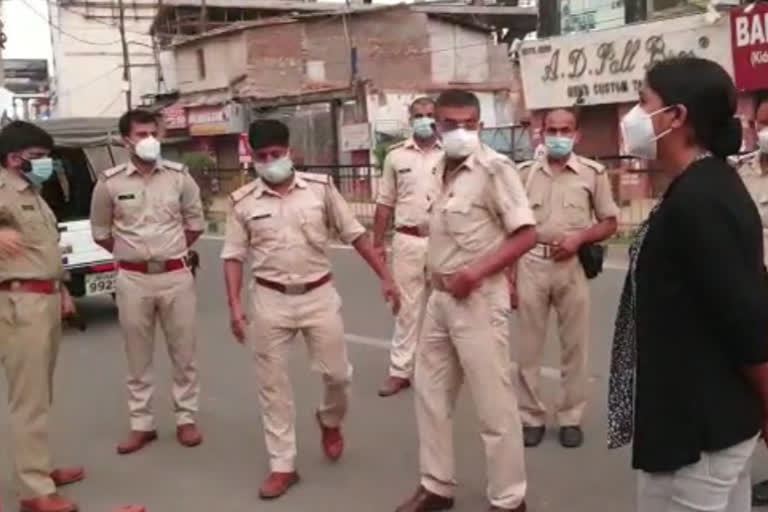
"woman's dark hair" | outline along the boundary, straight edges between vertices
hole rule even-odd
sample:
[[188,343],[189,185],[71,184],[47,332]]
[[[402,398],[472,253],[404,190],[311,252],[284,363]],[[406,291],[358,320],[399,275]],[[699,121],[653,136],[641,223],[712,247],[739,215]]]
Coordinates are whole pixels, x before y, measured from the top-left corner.
[[737,153],[741,147],[742,137],[741,122],[734,116],[737,104],[737,91],[732,80],[726,71],[716,62],[696,57],[680,57],[659,62],[649,69],[646,76],[647,85],[662,99],[665,106],[683,105],[687,108],[688,124],[692,130],[697,143],[721,158]]

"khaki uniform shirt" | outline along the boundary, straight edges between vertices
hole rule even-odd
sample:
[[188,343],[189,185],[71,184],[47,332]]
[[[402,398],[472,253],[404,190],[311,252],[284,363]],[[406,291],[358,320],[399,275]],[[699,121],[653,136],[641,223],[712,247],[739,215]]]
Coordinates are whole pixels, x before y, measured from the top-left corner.
[[[757,151],[743,157],[734,162],[737,169],[740,175],[744,181],[745,185],[756,205],[761,217],[763,228],[763,241],[765,249],[768,250],[768,164],[763,169],[760,159],[761,153]],[[768,266],[768,252],[764,257],[766,266]]]
[[20,233],[24,251],[18,256],[8,259],[0,258],[0,282],[16,279],[45,280],[61,280],[63,275],[62,255],[58,245],[59,237],[56,218],[35,187],[22,178],[4,169],[0,169],[0,227],[14,229]]
[[104,171],[100,176],[93,193],[91,213],[92,232],[95,240],[114,239],[114,257],[120,261],[161,261],[185,257],[188,250],[185,231],[204,231],[204,220],[199,188],[183,164],[162,160],[150,174],[144,177],[131,162]]
[[609,179],[604,167],[599,163],[577,155],[572,154],[562,172],[552,172],[546,158],[533,160],[521,164],[521,179],[525,187],[537,223],[537,241],[543,243],[556,243],[566,235],[591,227],[595,218],[599,221],[619,216],[619,209],[613,198]]
[[293,184],[283,197],[257,179],[242,187],[230,195],[230,209],[227,220],[224,246],[221,255],[222,259],[246,260],[246,256],[251,255],[253,276],[287,285],[308,283],[319,279],[330,272],[331,268],[328,251],[332,230],[337,231],[344,243],[351,243],[365,233],[365,229],[359,222],[328,176],[305,173],[296,173]]
[[438,188],[434,171],[443,154],[442,148],[438,144],[429,150],[422,150],[412,138],[394,146],[385,159],[376,203],[395,208],[395,227],[422,227],[428,224],[428,209],[438,192]]
[[445,159],[441,160],[436,171],[441,190],[432,206],[427,259],[428,271],[440,273],[452,273],[471,263],[482,255],[496,250],[507,236],[524,226],[534,225],[534,218],[516,169],[511,160],[483,145],[459,167],[446,176],[444,169]]

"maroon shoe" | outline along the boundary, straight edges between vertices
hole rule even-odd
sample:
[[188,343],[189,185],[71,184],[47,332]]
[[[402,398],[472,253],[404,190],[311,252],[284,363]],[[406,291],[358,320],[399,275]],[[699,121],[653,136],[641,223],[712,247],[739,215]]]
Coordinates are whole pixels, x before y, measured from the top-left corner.
[[52,495],[22,500],[20,502],[20,512],[76,512],[78,508],[77,504],[66,498],[57,494]]
[[193,447],[202,443],[203,439],[202,433],[194,423],[177,426],[177,439],[180,444],[187,447]]
[[320,426],[322,437],[322,444],[324,452],[327,458],[332,461],[336,461],[340,459],[343,453],[344,447],[344,441],[340,427],[329,427],[324,425],[321,420],[319,412],[316,416],[319,427]]
[[399,392],[409,388],[411,384],[409,379],[393,376],[389,376],[384,382],[377,394],[381,397],[388,397],[399,393]]
[[50,476],[56,486],[63,486],[83,480],[85,476],[85,472],[83,467],[77,466],[78,467],[64,468],[59,468],[55,469],[51,472]]
[[129,454],[140,450],[150,443],[157,439],[156,431],[132,431],[127,439],[119,444],[117,445],[117,454]]
[[454,498],[442,496],[431,492],[420,485],[416,492],[404,503],[397,508],[395,512],[427,512],[447,510],[452,509],[454,505]]
[[268,500],[278,498],[284,494],[294,485],[299,482],[299,476],[297,472],[293,471],[294,472],[273,472],[266,478],[259,491],[259,495],[261,499]]

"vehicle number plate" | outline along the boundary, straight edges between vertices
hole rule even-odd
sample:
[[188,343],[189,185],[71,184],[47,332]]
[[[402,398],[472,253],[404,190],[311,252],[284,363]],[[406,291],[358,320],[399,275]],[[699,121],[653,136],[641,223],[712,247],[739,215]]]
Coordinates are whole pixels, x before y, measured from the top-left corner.
[[115,288],[116,272],[102,272],[104,273],[89,274],[85,276],[85,288],[87,296],[106,294],[110,294],[115,292]]

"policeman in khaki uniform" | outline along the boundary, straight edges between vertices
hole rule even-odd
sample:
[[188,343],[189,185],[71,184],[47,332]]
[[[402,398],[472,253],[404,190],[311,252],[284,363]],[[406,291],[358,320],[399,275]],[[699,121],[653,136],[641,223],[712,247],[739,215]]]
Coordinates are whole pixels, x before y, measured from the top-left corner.
[[392,273],[401,295],[401,308],[397,317],[392,343],[389,376],[379,391],[379,396],[391,396],[410,386],[413,370],[414,358],[428,292],[426,269],[426,257],[428,226],[428,208],[437,193],[434,170],[443,153],[434,126],[434,101],[429,98],[419,98],[410,105],[410,116],[414,136],[394,146],[385,158],[374,220],[374,245],[381,256],[385,256],[384,236],[394,213],[395,220],[394,227],[395,232],[392,242]]
[[[385,298],[397,309],[399,300],[396,288],[384,264],[376,254],[363,228],[328,176],[295,172],[290,156],[288,127],[276,120],[260,120],[251,124],[248,137],[259,178],[232,193],[222,253],[233,333],[240,343],[247,341],[252,348],[271,472],[261,487],[260,496],[264,499],[278,498],[300,479],[296,470],[295,410],[290,382],[283,360],[283,352],[297,333],[301,333],[307,345],[313,370],[322,374],[325,394],[316,416],[326,457],[334,462],[341,457],[344,445],[340,426],[347,410],[347,389],[353,372],[348,359],[340,311],[341,300],[332,282],[328,248],[332,232],[337,231],[342,241],[352,244],[380,277]],[[246,315],[241,303],[243,264],[249,255],[251,260],[251,312]]]
[[185,446],[196,446],[202,442],[202,435],[196,424],[199,396],[199,382],[196,348],[196,294],[193,277],[186,260],[189,248],[203,232],[204,224],[199,188],[183,165],[160,159],[157,118],[151,113],[135,109],[123,115],[119,122],[120,131],[132,155],[131,162],[103,171],[93,193],[91,213],[92,230],[95,241],[115,255],[119,269],[116,286],[117,303],[128,366],[128,387],[131,434],[116,447],[119,454],[127,454],[139,450],[157,437],[151,407],[153,391],[152,365],[156,322],[163,329],[173,368],[173,397],[178,441]]
[[561,346],[561,366],[563,397],[557,413],[561,444],[566,447],[577,447],[583,443],[583,434],[580,426],[586,403],[587,391],[587,354],[589,331],[589,289],[587,279],[577,255],[580,246],[605,240],[615,233],[619,210],[612,197],[609,179],[602,165],[572,153],[573,147],[578,138],[577,120],[574,112],[567,109],[556,109],[548,112],[543,123],[547,156],[521,165],[521,175],[537,224],[537,244],[517,265],[516,279],[512,283],[519,304],[518,391],[526,446],[536,446],[542,441],[545,431],[547,410],[539,394],[539,377],[551,306],[556,309]]
[[53,395],[53,377],[62,330],[62,317],[75,313],[72,300],[62,282],[64,271],[58,243],[57,219],[40,195],[40,188],[53,174],[53,161],[48,157],[53,146],[53,139],[42,129],[26,122],[13,121],[0,132],[0,277],[0,359],[6,375],[12,437],[11,442],[17,489],[21,497],[20,509],[24,512],[68,512],[77,510],[76,504],[56,493],[56,487],[80,480],[85,476],[82,467],[52,470],[48,443],[49,417]]
[[508,337],[509,297],[504,271],[535,244],[534,219],[514,164],[479,141],[480,109],[478,98],[470,92],[453,90],[442,93],[436,102],[437,125],[441,133],[445,155],[435,172],[441,189],[431,208],[427,261],[433,289],[428,301],[422,334],[417,350],[414,382],[420,446],[421,482],[416,492],[396,512],[420,512],[451,509],[454,505],[455,473],[452,420],[457,396],[463,380],[469,385],[479,417],[487,464],[488,485],[487,492],[491,510],[525,512],[526,480],[521,426],[512,379]]

